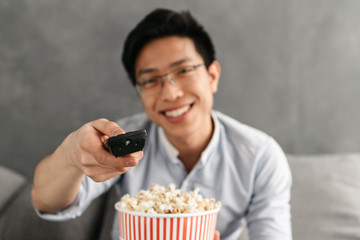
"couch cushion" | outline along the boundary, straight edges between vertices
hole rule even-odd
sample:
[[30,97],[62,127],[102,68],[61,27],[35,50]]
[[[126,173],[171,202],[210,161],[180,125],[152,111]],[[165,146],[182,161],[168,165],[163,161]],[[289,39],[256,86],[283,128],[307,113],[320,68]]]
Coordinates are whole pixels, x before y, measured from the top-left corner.
[[[65,239],[88,240],[110,239],[110,233],[111,225],[104,220],[104,216],[106,207],[106,203],[108,200],[108,194],[104,194],[100,197],[94,200],[86,211],[80,217],[66,221],[49,221],[41,219],[34,211],[30,195],[32,187],[32,183],[28,183],[22,191],[8,207],[0,218],[0,240],[26,240],[30,239],[43,240],[61,240]],[[115,214],[114,206],[111,213]]]
[[346,154],[342,155],[301,156],[296,156],[288,155],[289,162],[293,176],[293,183],[291,200],[292,208],[292,216],[293,234],[295,240],[312,239],[341,240],[352,239],[360,239],[360,155],[354,154]]
[[19,190],[24,184],[25,182],[25,178],[17,173],[5,167],[1,166],[0,167],[0,214],[2,213],[4,208],[7,203],[9,203]]

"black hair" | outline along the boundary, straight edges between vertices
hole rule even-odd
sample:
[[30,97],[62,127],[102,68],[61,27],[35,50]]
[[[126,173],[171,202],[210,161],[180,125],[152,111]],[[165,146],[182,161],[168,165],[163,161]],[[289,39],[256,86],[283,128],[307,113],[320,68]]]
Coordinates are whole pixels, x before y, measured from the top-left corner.
[[136,85],[135,70],[135,62],[140,52],[145,45],[151,41],[157,39],[164,37],[170,36],[189,37],[194,43],[196,51],[200,54],[204,61],[206,68],[215,60],[215,50],[210,37],[204,29],[191,15],[189,11],[177,12],[166,9],[156,9],[147,15],[146,15],[144,19],[138,23],[134,29],[129,34],[124,44],[123,48],[122,61],[124,66],[133,85]]

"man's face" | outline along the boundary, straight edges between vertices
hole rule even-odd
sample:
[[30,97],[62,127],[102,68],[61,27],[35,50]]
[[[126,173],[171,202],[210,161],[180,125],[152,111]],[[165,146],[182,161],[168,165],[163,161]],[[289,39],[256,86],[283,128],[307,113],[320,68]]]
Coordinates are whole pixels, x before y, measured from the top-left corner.
[[[140,94],[141,100],[145,111],[151,120],[163,128],[168,137],[182,138],[196,133],[205,134],[212,130],[211,119],[210,113],[213,103],[213,95],[217,90],[218,81],[220,73],[220,66],[215,60],[207,70],[204,64],[194,69],[190,76],[178,83],[172,84],[167,80],[167,75],[162,78],[163,83],[160,90],[156,93],[148,94]],[[157,77],[173,71],[177,72],[185,67],[203,64],[203,60],[196,50],[192,40],[185,37],[170,36],[154,40],[143,47],[138,56],[135,63],[135,74],[137,82],[142,82],[142,80]],[[186,81],[187,84],[182,84]]]

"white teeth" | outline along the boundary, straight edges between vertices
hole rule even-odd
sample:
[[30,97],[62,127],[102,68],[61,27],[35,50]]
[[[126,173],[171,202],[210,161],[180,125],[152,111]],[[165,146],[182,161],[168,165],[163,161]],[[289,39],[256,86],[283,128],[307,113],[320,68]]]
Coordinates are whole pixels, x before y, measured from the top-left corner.
[[186,105],[188,106],[185,106],[181,108],[171,111],[169,111],[165,112],[165,115],[171,117],[176,117],[180,116],[186,112],[190,109],[190,105]]

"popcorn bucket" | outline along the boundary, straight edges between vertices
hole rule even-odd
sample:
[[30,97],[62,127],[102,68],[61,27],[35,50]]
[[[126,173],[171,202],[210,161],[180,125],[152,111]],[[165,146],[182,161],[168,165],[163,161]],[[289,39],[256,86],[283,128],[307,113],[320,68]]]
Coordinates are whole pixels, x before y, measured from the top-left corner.
[[119,239],[122,240],[195,240],[213,240],[215,231],[217,216],[220,209],[216,209],[202,212],[174,214],[154,214],[135,212],[121,209],[116,205],[114,206],[118,212],[119,228]]

